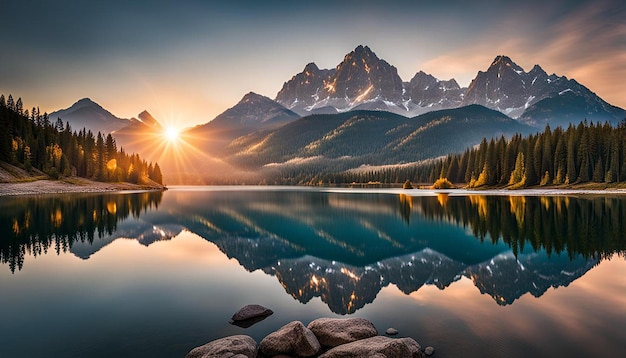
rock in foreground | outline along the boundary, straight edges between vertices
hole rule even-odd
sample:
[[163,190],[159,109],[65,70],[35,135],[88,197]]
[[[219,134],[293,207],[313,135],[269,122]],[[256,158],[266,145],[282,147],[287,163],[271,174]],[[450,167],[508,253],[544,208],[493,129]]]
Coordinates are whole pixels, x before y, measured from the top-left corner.
[[[244,335],[232,336],[216,340],[194,349],[184,358],[215,358],[219,357],[234,358],[248,358],[260,356],[265,357],[308,357],[331,358],[358,358],[362,357],[381,358],[425,358],[420,346],[413,338],[394,338],[383,336],[379,336],[373,323],[365,319],[357,318],[338,319],[334,318],[321,318],[311,322],[308,329],[299,321],[294,321],[285,325],[278,330],[266,336],[258,346],[252,338]],[[428,356],[435,351],[431,346],[425,350]],[[321,349],[323,344],[329,350],[325,352]]]
[[233,315],[232,318],[233,321],[243,321],[256,319],[260,318],[264,318],[274,313],[271,309],[264,307],[260,305],[247,305],[242,308]]
[[236,357],[241,358],[245,357],[250,358],[257,358],[257,344],[254,339],[246,335],[236,335],[219,339],[193,349],[184,358],[199,358]]
[[418,343],[410,338],[404,338],[398,339],[381,336],[376,336],[335,347],[321,355],[320,358],[358,358],[365,357],[388,358],[422,358],[423,354]]
[[333,347],[363,339],[373,337],[378,335],[377,330],[371,321],[361,318],[349,318],[345,319],[325,318],[320,318],[311,322],[308,327],[315,335],[318,339],[321,345],[328,347]]
[[285,325],[277,331],[270,334],[263,339],[260,344],[260,352],[266,355],[271,356],[282,354],[287,355],[293,355],[305,357],[313,356],[318,353],[321,348],[320,344],[313,332],[306,327],[299,321],[295,321]]

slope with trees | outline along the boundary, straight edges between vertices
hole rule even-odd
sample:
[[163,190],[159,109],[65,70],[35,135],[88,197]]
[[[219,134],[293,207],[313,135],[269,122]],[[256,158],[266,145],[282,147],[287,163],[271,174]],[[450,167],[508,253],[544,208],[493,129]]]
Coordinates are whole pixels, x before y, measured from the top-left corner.
[[334,182],[358,182],[377,181],[389,183],[396,183],[409,179],[415,182],[434,182],[439,178],[446,178],[455,183],[464,183],[470,188],[493,187],[521,188],[534,186],[565,185],[591,183],[599,183],[615,185],[626,182],[626,120],[616,127],[608,123],[589,123],[585,120],[576,126],[570,124],[566,129],[559,127],[552,129],[547,125],[543,132],[524,136],[518,134],[509,139],[503,137],[489,140],[483,139],[479,146],[466,149],[463,153],[449,154],[445,158],[430,160],[411,167],[393,167],[367,172],[347,172],[338,174],[327,179]]
[[105,182],[127,182],[139,184],[163,183],[161,169],[157,163],[148,163],[136,154],[127,154],[122,148],[118,149],[115,140],[111,134],[104,136],[99,132],[95,134],[88,130],[73,131],[69,123],[65,123],[59,118],[53,124],[46,113],[41,114],[38,108],[24,109],[21,98],[15,101],[11,94],[5,99],[4,95],[0,95],[0,160],[33,173],[40,170],[54,180],[63,177],[76,176]]

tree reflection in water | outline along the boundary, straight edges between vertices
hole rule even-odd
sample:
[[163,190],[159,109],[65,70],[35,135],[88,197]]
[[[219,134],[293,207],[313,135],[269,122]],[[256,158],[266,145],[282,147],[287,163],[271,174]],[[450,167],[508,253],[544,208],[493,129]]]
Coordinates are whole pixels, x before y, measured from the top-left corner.
[[75,242],[93,243],[95,239],[112,234],[116,231],[118,222],[130,216],[137,217],[148,208],[157,208],[162,198],[163,193],[159,191],[154,192],[102,194],[75,194],[40,196],[29,196],[18,198],[6,198],[0,201],[0,228],[2,228],[2,238],[0,242],[0,260],[2,264],[8,264],[12,272],[22,269],[25,255],[39,256],[46,253],[53,247],[56,253],[67,252]]

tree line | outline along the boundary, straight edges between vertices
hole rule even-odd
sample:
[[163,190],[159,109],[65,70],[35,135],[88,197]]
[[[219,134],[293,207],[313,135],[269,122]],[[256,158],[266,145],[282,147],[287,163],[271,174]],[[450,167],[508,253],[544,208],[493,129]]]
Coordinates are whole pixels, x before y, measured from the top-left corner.
[[138,154],[127,154],[122,148],[118,149],[115,140],[110,133],[105,136],[100,132],[95,134],[84,128],[77,132],[73,130],[68,122],[63,123],[62,119],[58,118],[53,123],[46,112],[41,114],[38,107],[33,107],[31,111],[24,109],[21,98],[15,100],[10,93],[6,99],[4,95],[0,95],[0,160],[31,172],[40,171],[54,179],[62,177],[77,176],[100,181],[142,184],[151,180],[159,184],[163,184],[163,176],[158,163],[149,163],[140,158]]
[[342,173],[319,174],[318,177],[326,183],[363,183],[367,182],[400,183],[407,179],[420,183],[432,183],[441,178],[446,178],[455,183],[463,183],[472,188],[487,186],[518,187],[553,185],[565,185],[579,183],[626,183],[626,120],[617,126],[606,123],[590,123],[585,120],[577,125],[570,124],[566,130],[561,127],[552,130],[548,124],[543,131],[523,137],[520,133],[508,139],[503,136],[489,140],[484,137],[479,145],[467,149],[461,153],[450,154],[442,158],[431,159],[412,165],[397,166],[380,169],[350,171]]

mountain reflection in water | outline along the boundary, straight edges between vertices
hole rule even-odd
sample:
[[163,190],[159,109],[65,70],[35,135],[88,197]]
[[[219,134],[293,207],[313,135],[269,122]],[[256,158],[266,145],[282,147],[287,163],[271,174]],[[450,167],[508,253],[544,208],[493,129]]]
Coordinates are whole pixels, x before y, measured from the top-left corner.
[[304,304],[317,296],[335,313],[350,314],[373,301],[383,287],[392,284],[407,295],[427,284],[443,289],[464,277],[471,279],[480,292],[489,294],[499,306],[510,304],[527,292],[538,298],[551,287],[567,286],[606,258],[626,253],[626,199],[619,197],[593,196],[578,197],[568,196],[538,197],[508,196],[452,196],[445,194],[412,197],[404,194],[332,192],[296,189],[245,191],[171,190],[165,193],[156,192],[127,194],[74,195],[10,198],[0,199],[0,260],[14,272],[23,268],[25,255],[68,252],[86,260],[117,238],[135,239],[145,245],[174,237],[184,230],[188,230],[216,244],[225,255],[236,260],[249,272],[260,270],[277,278],[288,294]]

